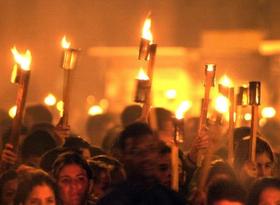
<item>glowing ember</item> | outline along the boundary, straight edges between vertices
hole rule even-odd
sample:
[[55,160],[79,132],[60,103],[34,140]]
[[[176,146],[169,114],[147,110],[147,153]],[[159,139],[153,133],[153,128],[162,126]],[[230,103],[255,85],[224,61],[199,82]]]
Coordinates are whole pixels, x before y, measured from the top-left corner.
[[90,107],[88,111],[88,114],[92,116],[96,115],[101,114],[103,113],[103,109],[98,105],[93,105],[95,106]]
[[71,43],[67,41],[66,37],[64,36],[62,40],[61,41],[61,46],[65,49],[71,48],[70,47]]
[[15,117],[17,109],[17,107],[15,104],[14,106],[10,108],[8,112],[10,117],[13,118]]
[[275,117],[276,113],[276,110],[272,107],[266,107],[264,108],[263,108],[261,113],[263,118],[271,118]]
[[50,93],[49,95],[45,97],[44,102],[46,105],[51,106],[55,105],[56,103],[56,97],[52,94]]
[[221,95],[220,95],[216,98],[215,103],[215,110],[221,113],[225,113],[228,112],[229,106],[229,102],[227,98]]
[[166,98],[170,100],[172,100],[176,98],[177,92],[175,89],[168,89],[165,93]]
[[220,84],[221,84],[226,87],[231,87],[232,86],[232,82],[228,76],[226,75],[222,76],[222,78],[220,80]]
[[140,68],[139,72],[138,73],[137,79],[142,80],[149,80],[149,78],[145,72],[144,72],[143,68]]
[[26,50],[25,54],[20,54],[16,48],[17,47],[13,47],[11,50],[12,53],[16,62],[16,63],[20,65],[21,69],[26,70],[30,70],[30,66],[32,58],[31,53],[29,50]]
[[249,121],[253,118],[252,117],[251,113],[247,113],[244,115],[244,119],[247,121]]

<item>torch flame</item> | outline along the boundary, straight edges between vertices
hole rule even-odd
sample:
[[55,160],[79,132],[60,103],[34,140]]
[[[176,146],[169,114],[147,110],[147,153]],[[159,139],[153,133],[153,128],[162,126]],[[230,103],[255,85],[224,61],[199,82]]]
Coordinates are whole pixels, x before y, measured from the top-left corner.
[[52,106],[56,104],[56,98],[53,94],[50,93],[45,97],[44,102],[45,104],[49,106]]
[[71,42],[68,42],[66,38],[66,37],[65,35],[61,41],[61,46],[65,49],[66,49],[70,48]]
[[229,101],[225,96],[221,95],[220,95],[216,98],[215,103],[215,110],[221,113],[225,113],[228,112],[229,108]]
[[149,78],[143,69],[144,68],[140,68],[140,69],[138,73],[137,79],[142,80],[149,80]]
[[25,54],[20,54],[16,48],[15,45],[11,50],[12,53],[16,62],[17,63],[18,63],[23,70],[30,70],[30,66],[32,58],[31,53],[29,50],[26,50]]
[[273,118],[276,114],[276,110],[272,107],[265,107],[263,108],[261,113],[263,118]]
[[215,64],[207,64],[207,71],[209,72],[213,72],[215,69]]
[[184,113],[188,111],[191,107],[192,105],[190,101],[186,100],[187,101],[183,101],[180,105],[176,111],[176,118],[179,119],[183,119],[184,117]]
[[231,87],[232,86],[232,82],[230,78],[226,75],[225,76],[224,74],[220,80],[220,84],[221,84],[226,87]]
[[148,16],[145,21],[144,24],[142,32],[142,38],[143,38],[150,41],[151,44],[153,40],[153,36],[151,30],[151,18]]

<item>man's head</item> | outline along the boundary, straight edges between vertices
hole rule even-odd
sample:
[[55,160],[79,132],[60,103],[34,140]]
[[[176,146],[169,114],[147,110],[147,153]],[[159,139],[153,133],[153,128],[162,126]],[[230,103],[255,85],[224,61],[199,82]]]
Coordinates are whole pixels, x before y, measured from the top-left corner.
[[125,128],[121,133],[119,139],[119,145],[121,160],[125,166],[126,171],[129,177],[146,178],[146,177],[150,178],[155,176],[156,162],[156,158],[158,154],[158,141],[150,127],[145,123],[136,122],[130,125]]
[[85,203],[89,191],[90,185],[90,181],[92,177],[91,170],[88,164],[83,157],[75,152],[67,152],[60,155],[53,164],[53,168],[52,173],[58,184],[60,197],[64,205],[81,205]]

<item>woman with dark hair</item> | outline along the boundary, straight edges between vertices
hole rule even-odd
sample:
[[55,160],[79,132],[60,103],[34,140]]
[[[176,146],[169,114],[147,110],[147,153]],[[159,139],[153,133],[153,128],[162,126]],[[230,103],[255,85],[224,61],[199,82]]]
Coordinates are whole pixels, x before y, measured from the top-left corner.
[[262,178],[255,183],[250,191],[248,196],[248,200],[247,205],[279,205],[280,203],[280,179],[276,178]]
[[257,179],[263,177],[268,177],[273,176],[274,156],[273,152],[270,146],[265,140],[260,137],[257,137],[256,144],[256,158],[255,163],[250,162],[249,157],[249,142],[250,136],[243,138],[238,144],[235,150],[234,165],[235,170],[238,176],[240,181],[244,186],[245,188],[249,188],[252,183]]
[[59,195],[63,205],[87,205],[91,203],[88,199],[91,185],[92,173],[90,168],[86,160],[79,154],[76,152],[70,151],[62,154],[58,156],[53,165],[52,174],[56,181],[58,185],[59,191]]
[[32,205],[37,204],[58,205],[59,203],[58,192],[57,187],[53,179],[46,173],[41,170],[34,170],[28,172],[20,177],[19,178],[19,182],[17,191],[14,200],[14,205]]

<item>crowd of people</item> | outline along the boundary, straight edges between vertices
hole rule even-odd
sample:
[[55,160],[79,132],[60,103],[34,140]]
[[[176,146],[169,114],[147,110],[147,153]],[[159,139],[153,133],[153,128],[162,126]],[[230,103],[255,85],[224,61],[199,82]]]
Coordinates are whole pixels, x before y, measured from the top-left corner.
[[[185,123],[184,144],[179,145],[178,157],[178,190],[174,189],[172,185],[174,166],[172,162],[172,146],[178,146],[174,141],[174,125],[173,114],[165,108],[153,108],[153,117],[156,122],[152,128],[149,122],[138,121],[141,114],[141,107],[137,105],[127,106],[120,115],[120,123],[116,124],[114,119],[107,114],[103,114],[89,118],[87,124],[87,140],[71,132],[69,128],[54,126],[52,122],[52,116],[44,106],[39,105],[27,107],[17,148],[9,142],[9,138],[11,130],[11,123],[6,119],[0,119],[1,149],[0,205],[45,205],[49,204],[64,205],[150,205],[154,204],[171,205],[280,205],[280,162],[279,151],[269,144],[266,136],[259,130],[257,136],[255,161],[251,161],[249,157],[250,127],[240,127],[234,129],[234,160],[231,164],[227,159],[227,125],[209,122],[198,135],[198,119],[192,119]],[[207,155],[206,149],[212,149],[211,164],[207,174],[206,181],[202,189],[198,186],[202,170],[198,162],[202,155]]]

